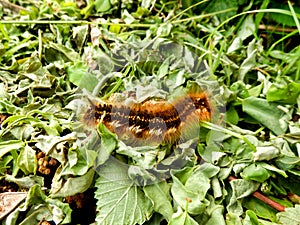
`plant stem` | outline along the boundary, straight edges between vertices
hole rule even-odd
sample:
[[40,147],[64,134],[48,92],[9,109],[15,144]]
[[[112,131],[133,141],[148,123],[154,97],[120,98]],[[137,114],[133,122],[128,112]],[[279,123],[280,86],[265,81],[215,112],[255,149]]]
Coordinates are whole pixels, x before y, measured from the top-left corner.
[[203,122],[202,121],[201,126],[205,127],[209,129],[214,129],[212,130],[220,131],[235,137],[239,139],[241,139],[255,152],[256,152],[256,148],[247,138],[242,135],[235,132],[219,126],[209,122]]
[[125,27],[143,27],[147,28],[153,26],[155,26],[155,24],[134,24],[116,23],[99,21],[95,21],[75,20],[70,20],[66,21],[62,20],[25,20],[27,21],[21,20],[0,20],[0,24],[17,24],[21,25],[34,24],[46,25],[55,24],[68,24],[73,25],[71,24],[78,25],[105,25],[109,26],[113,25],[117,25]]
[[296,13],[290,1],[288,1],[288,4],[294,20],[298,30],[298,31],[300,35],[300,26],[298,18]]
[[215,15],[224,13],[229,12],[237,9],[235,8],[228,8],[230,9],[221,10],[216,12],[204,14],[205,15],[200,15],[186,18],[177,20],[171,23],[181,23],[185,22],[192,21],[205,18],[210,17]]
[[260,193],[261,192],[255,191],[252,195],[256,198],[262,201],[270,206],[275,209],[281,212],[285,211],[285,207],[274,201]]

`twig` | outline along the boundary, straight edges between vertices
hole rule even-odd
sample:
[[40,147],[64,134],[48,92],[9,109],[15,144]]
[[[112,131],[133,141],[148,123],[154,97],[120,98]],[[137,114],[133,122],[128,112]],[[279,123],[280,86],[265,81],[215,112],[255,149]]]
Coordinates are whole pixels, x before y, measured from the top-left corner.
[[7,8],[17,13],[19,13],[19,11],[24,10],[26,10],[24,7],[11,3],[5,0],[0,0],[0,4],[2,4],[4,8]]
[[260,200],[277,210],[281,212],[285,211],[285,206],[283,206],[267,197],[260,193],[261,192],[255,191],[252,195],[256,198]]
[[[281,212],[285,211],[285,206],[282,205],[274,201],[257,191],[256,191],[252,193],[252,197],[253,196],[258,199],[262,201],[270,206],[275,209]],[[238,179],[233,176],[231,176],[228,178],[229,180],[230,181]]]

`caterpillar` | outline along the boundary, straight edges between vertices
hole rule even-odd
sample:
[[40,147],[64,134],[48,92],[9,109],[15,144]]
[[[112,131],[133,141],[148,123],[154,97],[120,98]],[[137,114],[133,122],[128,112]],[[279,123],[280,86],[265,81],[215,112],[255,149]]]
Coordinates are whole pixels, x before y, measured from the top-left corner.
[[118,138],[128,144],[137,146],[144,145],[171,144],[178,144],[179,142],[193,138],[199,134],[200,126],[199,121],[210,121],[212,116],[212,106],[209,100],[207,92],[190,93],[177,97],[172,101],[149,99],[142,102],[135,102],[127,103],[124,101],[117,101],[111,100],[104,102],[99,102],[91,101],[91,106],[85,113],[83,117],[83,122],[88,125],[95,125],[101,122],[111,131],[117,134]]

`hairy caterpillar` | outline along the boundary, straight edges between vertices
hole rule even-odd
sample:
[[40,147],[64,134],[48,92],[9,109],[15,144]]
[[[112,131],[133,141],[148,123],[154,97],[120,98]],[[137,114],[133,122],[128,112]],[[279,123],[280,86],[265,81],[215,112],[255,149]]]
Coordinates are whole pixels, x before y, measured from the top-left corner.
[[112,100],[105,102],[91,102],[91,107],[88,109],[83,117],[84,123],[90,125],[94,125],[101,122],[111,131],[117,134],[118,138],[128,144],[133,145],[154,145],[167,143],[171,144],[178,143],[183,140],[187,140],[196,136],[199,132],[200,128],[199,121],[207,121],[211,120],[212,114],[212,108],[208,98],[208,94],[204,92],[199,93],[190,93],[177,97],[171,102],[164,100],[156,100],[152,99],[141,102],[137,102],[125,103],[125,101],[116,101]]

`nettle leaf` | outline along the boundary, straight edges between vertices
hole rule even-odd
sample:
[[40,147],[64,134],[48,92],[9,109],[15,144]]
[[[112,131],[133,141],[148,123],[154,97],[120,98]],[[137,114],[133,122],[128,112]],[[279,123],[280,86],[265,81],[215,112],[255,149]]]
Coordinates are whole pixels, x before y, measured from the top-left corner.
[[141,7],[147,9],[148,9],[157,2],[154,0],[142,0]]
[[104,166],[99,168],[99,173],[100,177],[96,180],[95,186],[97,187],[97,191],[95,193],[95,197],[97,200],[97,209],[98,213],[96,217],[97,224],[126,225],[142,224],[149,219],[152,213],[153,209],[151,202],[142,191],[141,188],[136,186],[134,182],[129,179],[127,171],[128,171],[128,167],[116,160],[109,160]]
[[267,100],[254,97],[250,97],[245,99],[242,103],[243,111],[245,112],[268,128],[277,135],[279,135],[284,134],[287,129],[287,124],[281,120],[284,114],[284,112],[279,109],[277,104],[273,103],[269,103]]
[[13,104],[9,99],[10,98],[0,98],[0,112],[2,113],[15,114],[20,113],[21,109]]
[[285,178],[289,177],[288,176],[284,170],[281,170],[273,165],[268,164],[264,162],[258,162],[257,164],[261,166],[269,171],[275,172],[279,174]]
[[242,38],[240,37],[236,37],[232,42],[230,46],[229,46],[227,50],[227,54],[233,54],[233,53],[241,48],[242,48],[243,44],[242,42]]
[[213,196],[209,194],[208,193],[207,197],[210,202],[210,204],[204,214],[201,214],[194,217],[198,224],[205,225],[214,225],[216,224],[221,225],[225,225],[227,224],[227,220],[225,223],[224,210],[224,206],[219,204],[220,203],[217,199],[217,202],[215,202],[216,198]]
[[172,28],[172,24],[170,23],[164,23],[160,25],[157,31],[157,35],[160,36],[165,36],[169,35],[169,32],[170,34]]
[[[12,129],[14,129],[19,126],[26,124],[28,124],[33,127],[43,128],[49,136],[50,135],[58,135],[58,131],[57,131],[56,127],[52,127],[52,123],[50,126],[48,123],[49,122],[42,121],[29,115],[14,115],[9,117],[2,123],[7,125],[6,129],[4,129],[2,134],[3,136],[10,131],[11,133],[16,135],[16,138],[20,137],[20,134],[18,134],[18,131],[12,131]],[[20,127],[19,129],[25,129]],[[25,133],[28,134],[28,131]],[[29,128],[29,129],[33,130],[30,128]]]
[[281,169],[285,170],[289,170],[293,168],[298,164],[299,164],[300,160],[300,158],[298,156],[294,156],[282,155],[280,158],[279,156],[277,160],[276,158],[276,163],[279,167]]
[[250,195],[251,194],[258,189],[259,185],[258,183],[250,181],[239,179],[235,179],[237,180],[232,180],[230,183],[233,189],[233,193],[234,192],[237,199],[240,199]]

